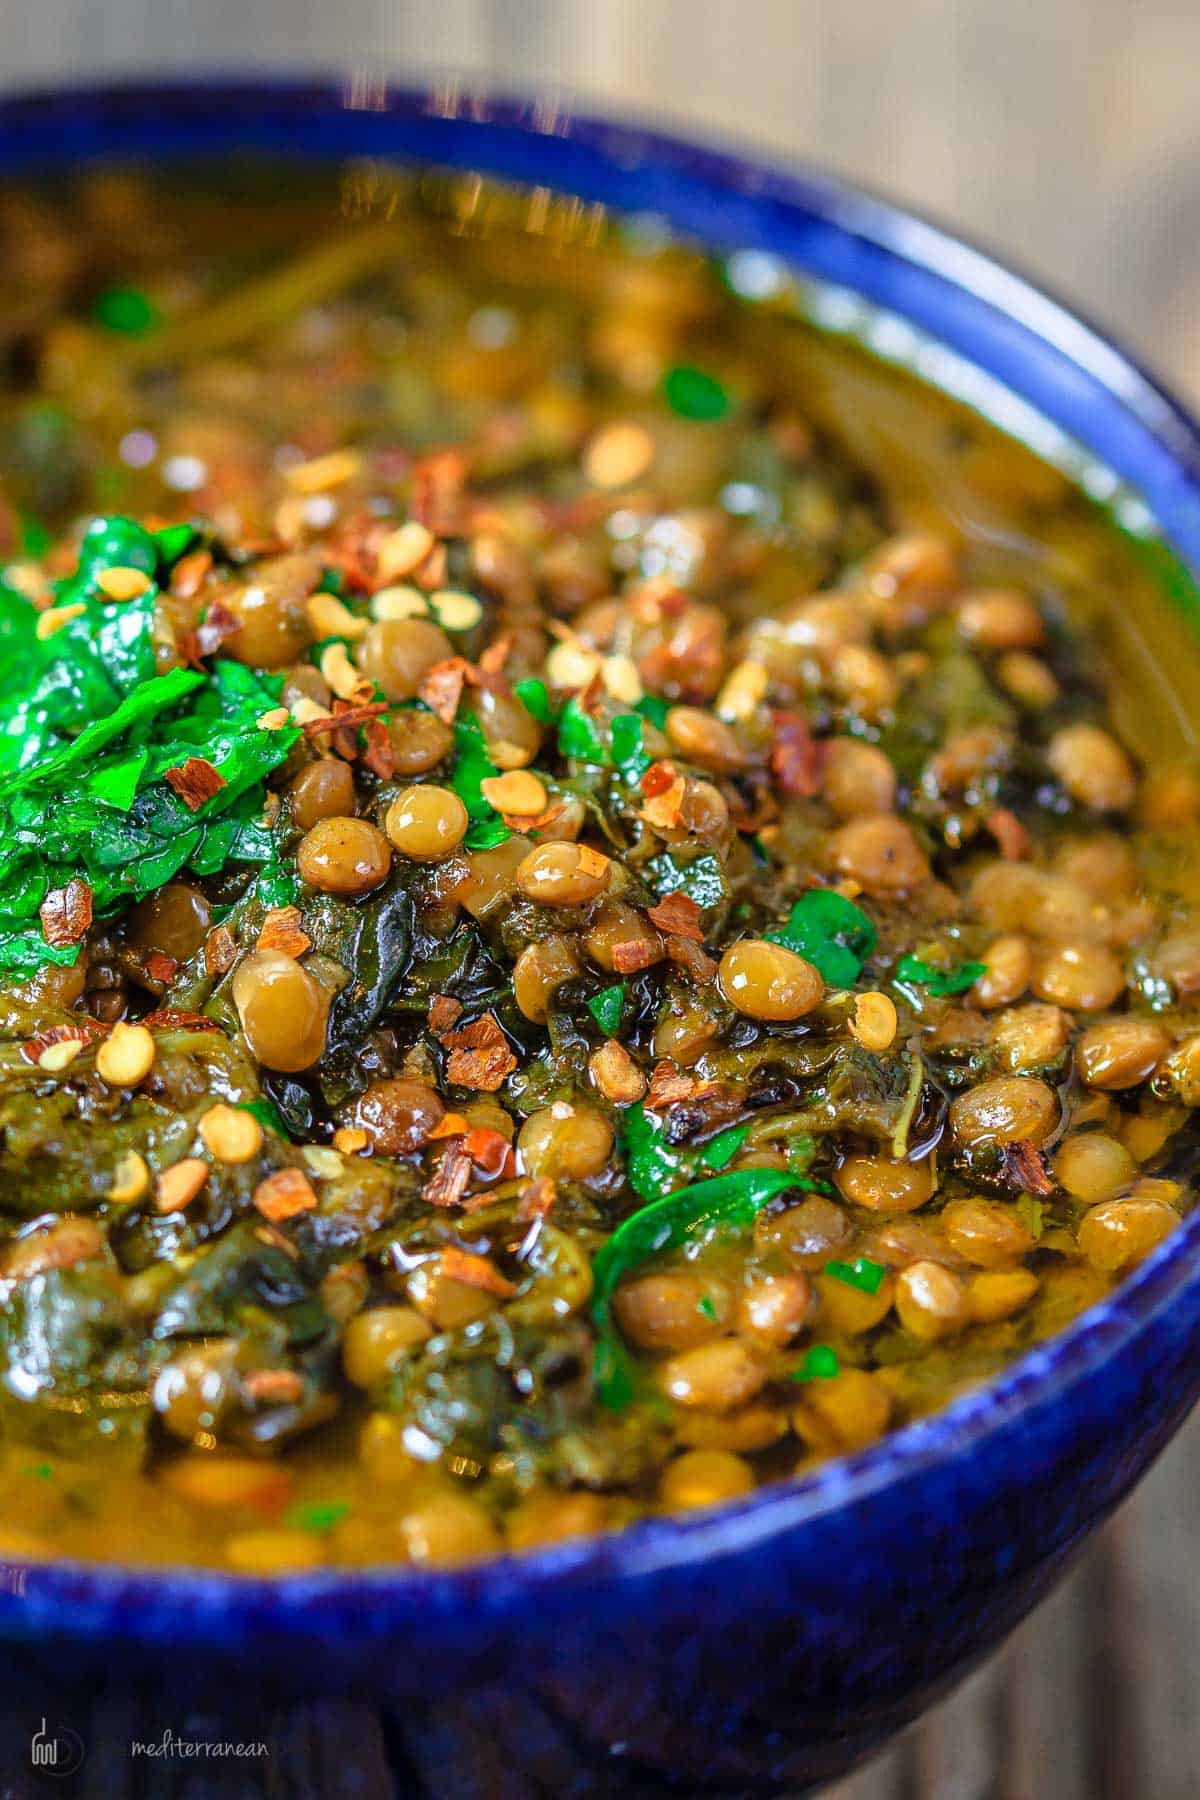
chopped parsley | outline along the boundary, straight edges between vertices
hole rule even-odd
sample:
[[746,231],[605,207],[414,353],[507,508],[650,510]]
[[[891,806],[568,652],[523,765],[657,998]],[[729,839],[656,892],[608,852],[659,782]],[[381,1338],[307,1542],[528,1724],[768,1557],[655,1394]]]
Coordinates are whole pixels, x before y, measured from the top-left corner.
[[688,365],[677,365],[668,371],[663,382],[663,392],[669,406],[679,416],[697,422],[714,422],[723,418],[729,410],[729,400],[725,389],[714,376],[698,368]]
[[866,1257],[859,1256],[851,1263],[833,1259],[826,1263],[824,1272],[830,1277],[870,1295],[877,1293],[887,1273],[886,1267]]
[[794,904],[785,925],[765,934],[768,939],[794,951],[814,966],[831,987],[850,988],[855,984],[867,959],[877,946],[877,933],[874,924],[863,910],[832,890],[814,888],[806,891]]
[[321,1534],[328,1532],[351,1512],[350,1503],[343,1501],[324,1501],[297,1504],[285,1514],[285,1523],[291,1528]]
[[814,1379],[829,1379],[836,1376],[840,1371],[839,1359],[835,1350],[829,1345],[814,1345],[807,1353],[802,1363],[794,1370],[790,1372],[790,1379],[799,1382],[804,1382]]
[[938,967],[910,954],[901,958],[896,968],[895,979],[898,983],[924,987],[933,997],[945,997],[965,993],[987,969],[983,962],[971,961],[948,967]]
[[613,1037],[619,1029],[626,991],[626,983],[620,982],[603,989],[587,1001],[587,1008],[607,1037]]

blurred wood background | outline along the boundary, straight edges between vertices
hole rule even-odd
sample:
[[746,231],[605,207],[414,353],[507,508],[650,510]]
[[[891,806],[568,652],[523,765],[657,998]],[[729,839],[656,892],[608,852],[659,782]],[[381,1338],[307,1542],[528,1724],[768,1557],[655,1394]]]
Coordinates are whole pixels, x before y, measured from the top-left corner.
[[[43,0],[34,8],[0,0],[8,24],[0,82],[11,85],[132,71],[269,66],[456,71],[481,83],[560,90],[706,132],[732,134],[782,156],[804,156],[911,201],[992,244],[1071,297],[1194,398],[1200,397],[1200,136],[1194,72],[1200,62],[1200,6],[1190,0],[770,0],[338,0]],[[1200,1534],[1200,1420],[1180,1438],[1059,1591],[985,1668],[868,1770],[836,1790],[836,1800],[1193,1800],[1200,1791],[1200,1594],[1194,1570]]]

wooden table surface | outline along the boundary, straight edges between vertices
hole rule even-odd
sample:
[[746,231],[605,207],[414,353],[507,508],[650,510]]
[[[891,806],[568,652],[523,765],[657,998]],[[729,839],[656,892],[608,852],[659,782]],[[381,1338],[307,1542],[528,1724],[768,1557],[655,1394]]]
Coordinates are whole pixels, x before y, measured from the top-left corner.
[[[136,69],[300,65],[458,69],[477,82],[566,88],[707,131],[727,131],[759,140],[769,152],[806,155],[911,199],[995,243],[1077,297],[1182,385],[1200,395],[1200,114],[1195,102],[1200,6],[1183,0],[905,0],[613,0],[343,0],[334,8],[309,0],[42,0],[6,41],[2,83]],[[987,1666],[870,1768],[836,1790],[836,1800],[1196,1800],[1200,1775],[1200,1419],[1188,1428],[1059,1590]],[[378,1793],[389,1791],[379,1725],[369,1710],[334,1706],[276,1718],[263,1785],[244,1790],[290,1796],[336,1793],[340,1735],[379,1742]],[[176,1764],[134,1791],[165,1795],[233,1792]],[[105,1763],[90,1791],[123,1794],[128,1771]]]
[[1200,1417],[1197,1413],[1054,1593],[977,1673],[870,1765],[829,1792],[827,1800],[1195,1800],[1200,1793],[1200,1591]]

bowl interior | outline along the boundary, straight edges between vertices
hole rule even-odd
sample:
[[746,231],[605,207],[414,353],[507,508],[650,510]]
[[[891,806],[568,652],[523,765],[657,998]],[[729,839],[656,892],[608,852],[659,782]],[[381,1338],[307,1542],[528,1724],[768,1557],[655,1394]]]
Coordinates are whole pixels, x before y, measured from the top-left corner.
[[[1084,477],[1159,558],[1182,599],[1194,598],[1191,571],[1200,570],[1200,433],[1185,411],[1133,361],[1039,288],[920,218],[821,175],[787,172],[627,125],[550,112],[535,102],[331,80],[315,82],[213,82],[20,96],[0,101],[0,167],[8,171],[101,156],[181,156],[255,149],[296,156],[371,157],[429,162],[564,191],[624,212],[652,212],[705,246],[772,257],[814,282],[826,319],[914,366]],[[1168,1304],[1196,1266],[1199,1211],[1114,1294],[980,1390],[859,1454],[706,1514],[646,1520],[611,1538],[557,1546],[456,1571],[337,1571],[256,1582],[205,1571],[137,1571],[69,1564],[28,1565],[20,1599],[59,1616],[70,1607],[77,1634],[104,1636],[115,1606],[139,1614],[143,1637],[171,1636],[182,1608],[216,1632],[263,1628],[308,1608],[318,1617],[331,1600],[388,1592],[414,1621],[433,1608],[505,1606],[509,1589],[587,1585],[727,1556],[968,1449],[1014,1413],[1078,1379],[1119,1350],[1144,1319]],[[0,1616],[14,1596],[0,1594]]]

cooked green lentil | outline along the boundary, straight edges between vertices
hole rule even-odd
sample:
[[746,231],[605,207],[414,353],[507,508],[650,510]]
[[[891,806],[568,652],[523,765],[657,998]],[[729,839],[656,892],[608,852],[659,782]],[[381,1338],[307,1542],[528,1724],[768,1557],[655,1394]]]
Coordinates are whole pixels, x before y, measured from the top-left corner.
[[1191,1200],[1200,1098],[1200,776],[1174,694],[1197,692],[1196,653],[1117,533],[1061,475],[954,404],[809,328],[783,302],[740,299],[735,271],[572,202],[367,167],[290,177],[237,166],[160,177],[114,168],[0,193],[0,1176],[0,1549],[218,1565],[246,1573],[387,1561],[444,1562],[611,1528],[654,1510],[708,1505],[866,1444],[987,1377],[1103,1295],[1176,1227]]

